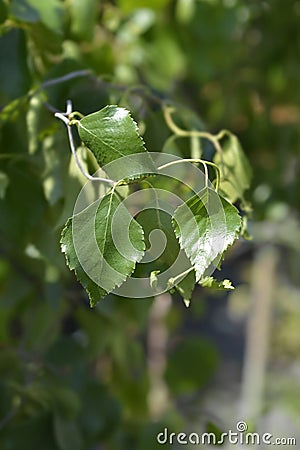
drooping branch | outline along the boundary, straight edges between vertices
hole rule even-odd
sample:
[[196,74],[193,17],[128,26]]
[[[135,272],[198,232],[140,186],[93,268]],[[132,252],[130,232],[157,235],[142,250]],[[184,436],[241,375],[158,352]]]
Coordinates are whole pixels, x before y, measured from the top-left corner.
[[170,129],[175,135],[185,137],[194,137],[203,138],[209,140],[213,145],[216,151],[221,154],[222,150],[219,140],[226,134],[226,130],[222,130],[221,132],[216,135],[214,135],[208,132],[195,130],[183,130],[173,121],[172,116],[173,111],[174,113],[174,108],[169,106],[164,105],[163,108],[164,117],[167,124]]

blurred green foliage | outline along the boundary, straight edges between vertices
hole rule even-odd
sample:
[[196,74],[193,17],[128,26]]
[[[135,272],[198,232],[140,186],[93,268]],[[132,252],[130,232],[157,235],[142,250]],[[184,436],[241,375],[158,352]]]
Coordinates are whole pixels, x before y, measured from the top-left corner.
[[[149,381],[144,343],[151,300],[136,301],[111,297],[91,312],[84,293],[67,269],[59,248],[59,237],[62,225],[72,212],[75,199],[85,181],[75,167],[69,153],[66,133],[52,115],[54,109],[64,111],[66,100],[71,98],[76,109],[84,114],[98,110],[110,102],[129,107],[145,131],[144,136],[149,152],[161,149],[169,134],[156,101],[157,97],[169,97],[187,107],[180,110],[180,120],[187,127],[202,128],[203,120],[213,132],[225,127],[238,134],[254,167],[253,201],[256,218],[273,223],[272,228],[258,229],[258,236],[289,247],[290,262],[286,268],[295,284],[299,284],[298,274],[293,263],[297,250],[292,243],[297,231],[288,220],[296,215],[300,198],[299,171],[300,111],[299,107],[300,49],[300,2],[296,0],[158,0],[151,2],[132,0],[101,1],[57,0],[0,0],[0,160],[1,164],[0,183],[0,448],[4,450],[92,450],[101,449],[144,450],[156,448],[155,434],[167,424],[180,430],[181,415],[172,408],[156,422],[150,415],[147,403]],[[171,354],[165,377],[174,395],[204,387],[211,377],[217,364],[217,356],[210,344],[197,339],[180,344]],[[86,69],[92,72],[54,85],[49,80]],[[180,322],[177,305],[168,320],[169,326],[174,329]],[[196,365],[188,372],[188,353],[192,364],[196,354],[204,357],[202,365]],[[275,224],[287,223],[287,233],[281,236]],[[177,144],[176,152],[185,156],[186,146]],[[85,163],[92,167],[95,161],[83,153]],[[211,149],[208,144],[203,151],[210,155]],[[289,334],[285,333],[285,341],[290,342]],[[291,352],[299,354],[292,344]],[[285,317],[290,324],[289,310]]]

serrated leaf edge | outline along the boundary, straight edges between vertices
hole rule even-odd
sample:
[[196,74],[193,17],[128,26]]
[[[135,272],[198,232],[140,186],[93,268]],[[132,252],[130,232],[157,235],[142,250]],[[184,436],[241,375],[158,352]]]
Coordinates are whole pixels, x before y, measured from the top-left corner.
[[[90,293],[88,289],[79,277],[75,266],[72,267],[66,251],[67,247],[63,240],[63,239],[68,227],[72,222],[72,218],[69,218],[66,223],[61,233],[61,237],[60,241],[61,247],[61,252],[65,254],[66,263],[69,269],[74,272],[77,280],[83,287],[86,291],[88,295],[90,301],[90,305],[93,307],[101,300],[115,289],[121,286],[132,274],[136,268],[136,264],[143,258],[146,247],[144,237],[144,230],[137,221],[137,223],[141,228],[142,234],[143,240],[142,238],[143,244],[143,253],[141,259],[134,261],[134,266],[128,275],[122,274],[124,277],[119,283],[117,282],[110,291],[107,291],[92,280],[82,266],[78,259],[78,264],[80,267],[91,281],[93,283],[105,292],[105,295],[101,297],[96,301],[93,300]],[[132,220],[136,220],[133,217]],[[76,249],[75,252],[76,254]]]
[[[228,250],[235,242],[235,241],[239,239],[239,235],[242,227],[242,218],[239,213],[238,209],[227,199],[225,200],[235,209],[240,220],[239,221],[239,226],[235,229],[235,233],[232,241],[228,243],[221,254],[219,252],[220,260],[220,265],[223,260],[225,254]],[[181,233],[177,233],[176,226],[177,224],[175,219],[174,216],[176,212],[181,205],[176,208],[176,209],[173,214],[171,221],[175,235],[175,236],[179,243],[181,249],[183,250],[193,266],[195,270],[195,273],[197,273],[196,269],[193,262],[188,254],[186,250],[182,245],[182,240]],[[210,266],[211,262],[204,267],[203,273],[204,273],[206,269]],[[196,276],[196,282],[198,283],[199,281]]]
[[[139,138],[142,144],[142,148],[146,153],[147,151],[144,140],[141,135],[140,136],[139,129],[137,123],[133,118],[130,111],[127,109],[123,107],[119,107],[118,105],[108,105],[98,111],[85,116],[77,122],[78,126],[78,127],[82,127],[84,130],[92,135],[97,139],[99,139],[104,145],[108,145],[105,142],[96,135],[89,130],[84,126],[82,124],[82,120],[83,120],[105,110],[107,110],[113,108],[117,108],[120,110],[126,111],[127,115],[129,116],[132,121],[134,125],[137,137]],[[129,155],[120,153],[120,151],[114,148],[115,152],[119,154],[121,158],[122,157],[126,157]]]

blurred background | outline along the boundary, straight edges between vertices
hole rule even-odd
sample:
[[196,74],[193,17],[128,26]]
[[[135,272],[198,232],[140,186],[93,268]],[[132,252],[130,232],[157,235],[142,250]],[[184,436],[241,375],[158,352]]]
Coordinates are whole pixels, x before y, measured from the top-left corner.
[[[299,174],[300,122],[300,1],[296,0],[101,0],[47,0],[0,0],[0,349],[0,450],[148,450],[161,447],[155,437],[166,427],[172,432],[209,432],[236,431],[236,422],[246,420],[249,430],[272,433],[276,437],[296,437],[300,443],[300,244],[299,221],[300,179]],[[52,116],[55,110],[63,111],[68,98],[73,100],[74,108],[85,115],[112,102],[128,107],[138,122],[149,151],[161,151],[170,133],[162,117],[159,99],[170,99],[179,106],[182,127],[204,129],[214,133],[225,128],[237,134],[253,168],[253,181],[247,197],[253,208],[248,228],[252,240],[240,240],[230,251],[223,264],[222,275],[232,280],[237,289],[228,294],[196,288],[188,310],[177,295],[144,300],[124,299],[110,295],[94,309],[89,308],[87,295],[66,266],[59,244],[61,228],[72,212],[75,200],[85,180],[72,162],[65,128]],[[176,150],[186,157],[184,144]],[[175,445],[165,444],[165,448],[181,448]]]

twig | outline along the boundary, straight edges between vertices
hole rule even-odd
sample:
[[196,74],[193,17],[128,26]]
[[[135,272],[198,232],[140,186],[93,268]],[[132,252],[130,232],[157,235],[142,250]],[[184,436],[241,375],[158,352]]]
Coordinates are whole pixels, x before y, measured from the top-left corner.
[[194,267],[191,267],[189,268],[183,272],[177,275],[176,276],[169,279],[169,284],[173,287],[176,283],[177,285],[177,280],[178,280],[182,281],[190,272],[194,270]]
[[161,170],[176,164],[180,164],[186,162],[197,163],[201,163],[204,167],[206,181],[207,183],[208,178],[207,165],[208,165],[214,168],[216,175],[216,184],[215,188],[218,193],[220,182],[221,173],[220,175],[220,169],[215,163],[197,158],[188,158],[186,159],[181,159],[173,161],[170,162],[158,167],[157,170]]
[[122,85],[103,80],[99,78],[95,78],[97,84],[103,88],[107,88],[113,90],[121,92],[126,92],[134,94],[146,99],[150,100],[157,104],[162,106],[165,102],[165,99],[162,98],[158,95],[154,93],[148,88],[147,89],[144,85],[138,86],[129,87],[125,85]]
[[43,104],[47,110],[48,109],[51,113],[55,114],[53,113],[56,113],[60,111],[48,102],[44,101],[43,100]]
[[182,129],[175,124],[171,116],[174,111],[173,107],[168,106],[164,105],[163,110],[165,120],[170,129],[175,135],[185,137],[195,137],[204,138],[210,141],[214,146],[216,151],[221,154],[222,150],[219,140],[226,132],[222,130],[221,132],[216,135],[212,135],[211,133],[202,131],[192,130],[190,131]]
[[72,154],[79,169],[86,178],[91,181],[99,181],[110,184],[114,185],[115,181],[106,178],[98,177],[91,176],[83,167],[78,157],[76,152],[75,145],[73,137],[72,130],[69,117],[71,116],[72,112],[72,104],[71,100],[67,100],[66,112],[64,113],[57,112],[53,115],[58,118],[64,122],[67,128],[69,141],[70,146]]
[[58,84],[63,83],[75,78],[91,75],[91,72],[88,70],[79,70],[77,71],[71,72],[63,76],[44,81],[37,89],[30,94],[30,96],[34,96],[35,95],[46,88],[47,87]]

